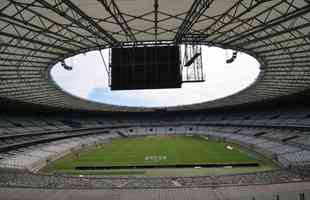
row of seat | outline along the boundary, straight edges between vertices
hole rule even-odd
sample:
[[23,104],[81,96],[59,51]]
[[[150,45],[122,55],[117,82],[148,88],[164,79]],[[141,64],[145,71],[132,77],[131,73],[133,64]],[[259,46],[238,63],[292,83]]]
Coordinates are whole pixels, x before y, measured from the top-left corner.
[[304,166],[310,164],[310,150],[304,148],[289,142],[282,142],[280,139],[271,141],[267,138],[262,136],[263,137],[256,137],[251,134],[242,134],[234,132],[234,127],[230,132],[228,128],[229,127],[225,127],[225,133],[221,128],[217,127],[207,127],[202,134],[204,133],[208,135],[236,141],[241,142],[239,143],[250,145],[251,147],[255,147],[262,150],[263,153],[266,153],[278,161],[284,166],[298,166],[302,165]]
[[20,149],[19,151],[10,151],[5,154],[1,154],[2,158],[0,161],[0,168],[4,168],[25,169],[31,171],[36,171],[43,165],[57,158],[63,154],[75,148],[79,148],[97,143],[101,141],[101,140],[105,140],[113,137],[117,137],[119,135],[114,133],[115,134],[104,134],[89,136],[83,136],[76,138],[65,139],[48,143],[49,144],[40,144],[31,146],[27,148]]
[[185,188],[196,188],[213,186],[234,185],[238,186],[242,185],[261,184],[271,184],[304,181],[310,181],[310,174],[306,175],[305,174],[301,175],[297,173],[283,169],[280,170],[277,170],[261,172],[240,174],[220,175],[189,177],[155,177],[157,178],[149,177],[98,177],[94,178],[90,177],[78,177],[55,175],[43,175],[24,172],[20,172],[0,171],[0,187],[22,187],[45,188],[70,189],[126,189],[149,188],[174,188],[178,187]]
[[39,131],[56,130],[65,130],[79,127],[82,128],[98,127],[112,125],[141,124],[160,124],[183,123],[203,123],[225,125],[254,126],[270,126],[293,127],[301,127],[310,128],[310,109],[306,107],[302,108],[277,110],[272,111],[268,110],[243,112],[218,113],[190,115],[178,116],[180,115],[172,116],[136,117],[89,117],[85,118],[81,117],[65,117],[57,116],[53,117],[39,116],[20,116],[6,115],[4,114],[0,115],[0,136],[10,134],[26,133]]

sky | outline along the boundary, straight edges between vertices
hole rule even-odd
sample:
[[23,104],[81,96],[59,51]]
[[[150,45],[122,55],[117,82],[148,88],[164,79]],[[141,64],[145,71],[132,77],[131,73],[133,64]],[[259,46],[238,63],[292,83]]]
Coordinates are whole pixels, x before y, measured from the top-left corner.
[[[68,71],[63,69],[58,62],[51,70],[51,74],[55,82],[65,91],[75,96],[85,99],[93,101],[116,105],[153,107],[164,106],[164,107],[197,103],[213,100],[231,95],[247,87],[255,81],[259,73],[259,64],[256,59],[242,52],[238,53],[237,59],[231,64],[226,64],[226,59],[230,58],[232,54],[232,50],[226,50],[216,47],[212,47],[202,46],[202,56],[205,78],[205,82],[201,83],[183,83],[181,89],[167,89],[145,90],[115,91],[110,91],[108,84],[108,77],[101,57],[99,51],[92,51],[85,54],[80,54],[65,60],[67,65],[73,66],[73,71]],[[106,62],[108,62],[108,50],[102,50]]]

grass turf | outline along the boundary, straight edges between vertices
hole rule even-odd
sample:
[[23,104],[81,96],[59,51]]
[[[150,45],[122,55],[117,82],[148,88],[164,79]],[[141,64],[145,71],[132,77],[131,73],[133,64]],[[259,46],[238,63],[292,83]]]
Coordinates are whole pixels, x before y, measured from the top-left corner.
[[[78,158],[72,154],[66,156],[47,166],[43,170],[43,172],[63,172],[73,174],[88,174],[87,171],[83,172],[74,170],[76,166],[93,166],[142,165],[164,165],[187,164],[221,163],[260,163],[260,167],[266,167],[266,161],[260,161],[250,156],[238,147],[238,145],[212,140],[207,140],[197,136],[148,136],[150,137],[124,138],[113,139],[110,143],[91,148],[83,152],[81,152],[79,158]],[[110,173],[106,171],[93,172],[90,174],[107,175]],[[233,147],[233,151],[226,148],[228,145]],[[111,171],[112,175],[116,175],[118,171]],[[136,174],[133,170],[133,175],[137,174],[141,174],[141,170]],[[125,172],[120,171],[120,175]]]

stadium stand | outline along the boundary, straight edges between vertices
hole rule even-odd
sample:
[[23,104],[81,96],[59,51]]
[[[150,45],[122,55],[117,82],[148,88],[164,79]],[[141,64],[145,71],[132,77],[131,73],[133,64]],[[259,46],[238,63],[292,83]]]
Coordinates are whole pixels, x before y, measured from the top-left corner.
[[108,134],[106,135],[93,136],[91,137],[83,136],[78,138],[70,139],[65,139],[55,142],[51,142],[44,146],[40,145],[35,146],[33,145],[29,148],[25,148],[20,151],[15,153],[14,152],[6,152],[13,156],[7,156],[3,157],[0,161],[0,168],[7,168],[24,169],[35,172],[50,162],[55,160],[69,152],[73,149],[84,148],[87,146],[97,144],[95,143],[100,143],[101,140],[107,139],[118,136],[117,134]]
[[[138,177],[134,178],[132,177],[104,178],[93,178],[85,176],[81,177],[73,177],[62,175],[43,175],[31,173],[6,171],[5,173],[1,173],[0,178],[2,187],[23,187],[28,186],[32,188],[42,188],[75,189],[115,189],[156,188],[197,187],[205,187],[231,185],[238,185],[265,184],[272,184],[292,182],[302,182],[310,179],[309,177],[283,169],[273,171],[244,174],[222,175],[190,177],[160,177],[152,178],[148,177],[146,178]],[[175,181],[181,185],[179,186],[175,186]]]
[[[263,128],[263,131],[272,133],[275,131],[277,135],[271,135],[274,137],[269,137],[265,134],[260,136],[256,136],[247,133],[248,129],[249,128],[221,126],[200,126],[196,125],[191,127],[187,125],[181,126],[173,126],[175,125],[165,126],[159,125],[151,127],[139,120],[141,124],[139,127],[131,126],[126,128],[118,129],[121,124],[114,126],[116,127],[108,126],[105,127],[111,129],[119,136],[125,136],[161,134],[205,134],[238,142],[250,147],[255,147],[271,157],[276,155],[282,165],[286,166],[291,165],[309,165],[310,157],[309,145],[301,144],[297,143],[298,139],[294,139],[293,142],[289,141],[283,142],[283,137],[286,137],[286,133],[281,133],[273,127],[268,130],[267,128]],[[66,133],[61,132],[59,133],[49,133],[34,137],[30,134],[28,137],[24,136],[15,140],[10,138],[1,138],[1,142],[5,144],[0,147],[2,149],[2,153],[7,153],[11,152],[6,150],[13,149],[13,152],[20,147],[24,148],[28,146],[34,147],[32,145],[68,138],[75,137],[79,138],[80,136],[100,134],[104,127],[99,128],[95,125],[94,130],[83,129]],[[8,162],[7,159],[1,159],[0,163]],[[124,121],[125,126],[128,126],[128,122]],[[254,129],[259,132],[262,132],[262,130]],[[174,130],[172,133],[169,129]],[[26,156],[22,155],[21,159]],[[21,138],[23,142],[19,142]],[[14,164],[14,161],[10,162]],[[90,128],[88,123],[88,128]]]
[[[304,200],[310,198],[310,119],[309,38],[310,26],[309,17],[310,9],[309,0],[267,0],[259,1],[249,0],[227,1],[182,1],[176,0],[147,2],[139,0],[127,2],[98,0],[87,3],[81,1],[63,0],[59,1],[41,0],[26,1],[14,0],[5,0],[0,2],[0,153],[0,199],[85,199],[89,197],[96,199],[153,199],[203,199],[262,200]],[[148,46],[151,42],[162,45],[194,44],[216,46],[246,53],[256,58],[260,65],[260,74],[252,85],[233,95],[212,101],[189,105],[155,108],[119,106],[87,101],[69,94],[65,92],[55,84],[50,74],[52,67],[70,57],[82,53],[114,47],[133,47],[133,45]],[[158,177],[154,178],[136,177],[73,177],[61,175],[43,175],[36,172],[47,162],[62,156],[72,149],[106,140],[112,137],[159,135],[164,134],[197,134],[235,142],[273,159],[281,166],[280,170],[243,174],[189,177]]]
[[[160,188],[176,188],[176,183],[181,187],[190,187],[197,188],[202,187],[231,185],[272,184],[307,181],[310,176],[309,168],[310,160],[309,141],[302,138],[308,138],[308,133],[302,129],[292,129],[290,124],[278,126],[268,119],[262,119],[264,126],[246,123],[236,124],[233,120],[229,121],[230,116],[225,113],[225,118],[231,123],[223,122],[220,115],[201,115],[197,117],[185,116],[181,119],[174,116],[159,120],[155,117],[146,119],[138,117],[113,117],[73,118],[69,120],[80,123],[80,127],[72,127],[63,125],[63,118],[55,117],[48,118],[49,124],[45,123],[42,127],[42,118],[32,117],[26,117],[32,123],[24,124],[25,129],[20,130],[21,119],[6,115],[5,120],[1,120],[1,124],[6,124],[6,127],[10,127],[10,132],[2,133],[0,139],[2,145],[0,146],[1,152],[0,166],[2,187],[21,187],[75,189],[85,188],[92,189],[101,189]],[[110,137],[118,137],[142,135],[152,135],[154,134],[197,134],[220,138],[239,143],[276,160],[284,168],[275,171],[244,174],[224,175],[184,178],[180,177],[162,178],[135,178],[131,177],[94,179],[86,177],[82,179],[60,175],[42,175],[34,173],[48,162],[60,157],[73,148],[77,148],[83,144],[90,145]],[[290,141],[284,139],[295,136]]]

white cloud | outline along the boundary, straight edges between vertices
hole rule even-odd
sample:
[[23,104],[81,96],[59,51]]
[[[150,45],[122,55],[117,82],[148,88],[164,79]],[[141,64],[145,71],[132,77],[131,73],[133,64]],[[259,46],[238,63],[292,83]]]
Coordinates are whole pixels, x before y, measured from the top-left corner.
[[[214,47],[203,47],[203,55],[204,71],[206,78],[206,82],[202,83],[189,83],[183,84],[182,89],[145,90],[125,91],[111,91],[107,90],[108,84],[106,71],[101,59],[99,52],[89,52],[86,56],[80,55],[74,57],[66,60],[66,63],[74,67],[73,71],[66,71],[59,65],[55,66],[52,71],[52,75],[57,83],[66,91],[82,98],[97,97],[92,99],[97,101],[114,104],[113,98],[119,100],[123,98],[123,101],[115,101],[119,104],[120,102],[124,105],[134,105],[131,103],[136,101],[140,104],[135,106],[169,106],[196,103],[212,100],[230,95],[243,89],[253,82],[259,73],[258,62],[250,56],[244,53],[239,53],[237,58],[233,64],[226,64],[225,61],[231,54],[231,52],[226,52],[222,49]],[[104,95],[100,94],[94,94],[94,92],[100,92],[104,91]],[[107,50],[104,55],[107,60]],[[101,87],[105,90],[100,90]]]
[[108,82],[107,79],[107,74],[104,67],[98,51],[93,51],[86,54],[81,54],[74,57],[66,60],[66,64],[73,66],[73,71],[68,71],[64,69],[58,64],[53,68],[51,72],[54,79],[58,84],[60,86],[66,91],[74,95],[84,98],[88,98],[89,94],[92,92],[93,88],[98,88],[107,87]]

